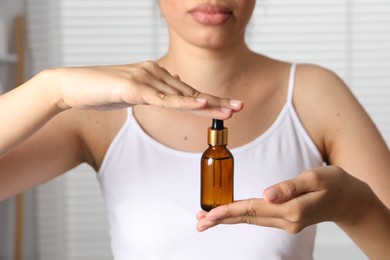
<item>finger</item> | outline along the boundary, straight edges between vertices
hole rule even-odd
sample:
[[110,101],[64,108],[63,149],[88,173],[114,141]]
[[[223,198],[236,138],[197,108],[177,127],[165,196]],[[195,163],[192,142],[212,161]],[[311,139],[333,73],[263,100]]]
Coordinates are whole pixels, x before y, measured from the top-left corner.
[[180,80],[180,79],[164,71],[161,71],[157,74],[159,74],[159,79],[163,81],[168,85],[180,92],[184,94],[182,95],[193,97],[197,97],[201,92]]
[[177,90],[177,93],[181,93],[186,96],[197,98],[197,97],[206,99],[208,103],[208,106],[213,107],[224,107],[230,109],[234,112],[237,112],[243,109],[243,102],[239,100],[234,100],[226,98],[217,97],[209,94],[203,93],[183,82],[177,77],[171,75],[167,72],[166,74],[160,75],[160,79],[168,86],[172,87],[175,90],[169,90],[173,92]]
[[201,93],[197,96],[204,98],[208,100],[208,105],[212,107],[214,106],[217,107],[223,107],[231,109],[233,112],[237,112],[243,109],[243,102],[239,100],[233,100],[231,99],[218,97],[211,95],[203,93]]
[[142,79],[143,84],[147,85],[160,91],[160,92],[178,95],[184,95],[181,91],[176,88],[173,87],[168,84],[157,75],[155,75],[147,71],[144,71],[146,75],[140,76]]
[[206,219],[201,219],[198,223],[196,227],[196,229],[200,232],[204,231],[215,226],[222,224],[228,224],[226,225],[235,224],[249,224],[261,226],[266,227],[272,227],[282,229],[288,231],[293,226],[289,221],[279,218],[256,217],[247,216],[244,216],[240,217],[236,217],[228,218],[217,221],[210,221]]
[[210,107],[206,106],[206,107],[201,109],[195,110],[190,110],[189,113],[194,114],[200,116],[224,120],[231,118],[233,114],[233,111],[230,109],[222,107]]
[[208,212],[201,210],[203,211],[199,211],[196,216],[197,220],[200,220],[204,218],[204,216],[205,218]]
[[249,200],[245,200],[226,205],[221,206],[214,209],[204,216],[204,213],[200,213],[197,226],[196,227],[199,232],[201,232],[220,224],[238,224],[242,223],[267,227],[273,227],[281,229],[291,233],[298,233],[306,226],[305,222],[298,218],[292,217],[291,219],[286,216],[286,212],[290,212],[296,206],[292,205],[282,204],[283,205],[275,204],[270,204],[260,199],[251,199]]
[[207,214],[207,218],[216,220],[218,219],[231,217],[244,216],[258,216],[277,217],[281,216],[274,210],[280,206],[276,205],[271,205],[267,203],[262,199],[258,198],[252,198],[250,199],[236,201],[232,203],[220,206],[213,209]]
[[237,224],[242,223],[263,226],[280,228],[285,230],[291,227],[291,223],[283,217],[284,213],[283,212],[282,206],[270,204],[261,199],[249,199],[217,207],[209,212],[199,212],[197,216],[198,220],[197,229],[200,232],[220,224]]
[[182,90],[185,83],[181,82],[178,76],[172,75],[164,68],[157,63],[152,61],[145,61],[147,62],[140,63],[139,66],[133,74],[135,74],[138,80],[146,85],[148,85],[161,91],[161,92],[180,95],[184,95],[188,96]]
[[[190,86],[192,90],[190,94],[177,89],[169,85],[165,82],[160,81],[155,79],[150,79],[149,83],[148,85],[152,86],[164,93],[167,93],[175,95],[179,95],[190,97],[197,99],[203,99],[207,100],[207,105],[208,109],[203,110],[201,114],[209,115],[211,111],[215,118],[221,119],[225,119],[230,118],[232,113],[240,111],[243,107],[243,102],[239,100],[233,100],[226,98],[222,98],[200,92]],[[187,85],[182,82],[179,83]],[[230,116],[226,117],[226,114]],[[219,118],[222,116],[224,118]]]
[[[215,113],[215,117],[221,119],[226,117],[227,109],[231,110],[233,112],[237,112],[243,109],[243,102],[239,100],[233,100],[226,98],[217,97],[209,94],[202,93],[196,89],[178,79],[178,78],[170,74],[165,68],[161,67],[155,62],[144,62],[142,65],[145,70],[151,75],[148,77],[149,85],[157,88],[162,92],[167,93],[181,95],[194,98],[201,98],[207,100],[208,107],[212,108],[214,109],[209,110]],[[217,111],[221,108],[228,108],[220,111]]]
[[142,91],[142,96],[143,104],[147,104],[167,108],[171,108],[181,110],[193,110],[200,109],[204,108],[207,104],[207,100],[200,98],[195,98],[178,95],[162,92],[153,88],[149,87],[145,87]]
[[208,101],[201,97],[197,97],[197,98],[171,94],[162,92],[152,88],[147,88],[150,93],[145,95],[143,99],[147,104],[168,108],[171,108],[183,111],[189,111],[190,113],[202,116],[224,120],[225,120],[233,116],[233,112],[230,108],[208,106]]
[[219,119],[223,120],[227,119],[231,117],[233,113],[230,109],[225,108],[213,107],[207,107],[207,101],[203,98],[197,97],[199,98],[188,97],[180,95],[176,95],[162,92],[146,85],[142,85],[137,88],[137,93],[133,93],[126,98],[124,98],[127,103],[132,105],[137,104],[145,104],[157,106],[166,108],[170,108],[188,112],[206,117]]
[[[147,84],[154,87],[161,92],[166,93],[177,95],[181,95],[194,98],[199,98],[207,100],[208,108],[209,108],[206,113],[202,112],[201,114],[211,114],[207,112],[214,112],[215,118],[222,119],[226,119],[231,116],[229,112],[237,112],[243,109],[243,102],[239,100],[233,100],[226,98],[222,98],[207,94],[202,93],[186,84],[178,80],[168,82],[164,81],[157,80],[149,76]],[[184,86],[186,87],[173,87],[176,85]],[[226,114],[230,115],[225,118]],[[219,118],[222,116],[223,118]]]
[[167,86],[171,87],[171,91],[165,91],[169,93],[169,92],[174,91],[178,93],[182,93],[183,95],[192,97],[196,98],[197,96],[200,92],[198,91],[194,88],[188,85],[181,81],[178,75],[173,75],[168,72],[168,70],[163,67],[161,67],[158,63],[151,61],[146,61],[141,64],[141,67],[145,69],[150,75],[153,78],[157,79],[162,82]]
[[264,190],[263,193],[264,200],[273,203],[282,203],[288,201],[301,195],[306,193],[320,190],[319,184],[318,177],[316,173],[312,171],[308,171],[301,174],[297,177],[286,181],[281,182],[270,187]]

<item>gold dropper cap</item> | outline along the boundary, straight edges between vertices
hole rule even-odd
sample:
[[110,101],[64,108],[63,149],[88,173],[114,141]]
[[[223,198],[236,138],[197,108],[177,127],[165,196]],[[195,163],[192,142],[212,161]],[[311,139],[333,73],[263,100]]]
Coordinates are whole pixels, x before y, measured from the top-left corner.
[[213,126],[208,128],[208,144],[214,146],[223,145],[227,145],[228,139],[228,130],[223,124],[223,120],[221,120],[213,119],[212,125]]

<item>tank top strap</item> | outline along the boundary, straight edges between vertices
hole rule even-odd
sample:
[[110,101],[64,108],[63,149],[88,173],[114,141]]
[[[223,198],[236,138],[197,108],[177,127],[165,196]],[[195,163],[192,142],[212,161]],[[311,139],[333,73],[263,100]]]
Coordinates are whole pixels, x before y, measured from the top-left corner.
[[287,101],[288,104],[292,104],[294,90],[295,82],[295,77],[297,64],[292,62],[290,70],[288,86]]
[[132,118],[134,117],[133,110],[133,106],[129,106],[127,109],[127,121],[128,121]]

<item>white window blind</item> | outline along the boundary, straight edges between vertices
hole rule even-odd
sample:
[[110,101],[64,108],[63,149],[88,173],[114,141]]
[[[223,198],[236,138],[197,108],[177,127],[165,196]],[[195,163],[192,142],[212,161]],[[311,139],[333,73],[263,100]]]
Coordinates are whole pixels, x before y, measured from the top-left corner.
[[67,0],[62,3],[63,16],[62,20],[64,53],[63,51],[64,64],[69,65],[104,64],[113,64],[135,62],[156,57],[156,43],[155,8],[157,4],[153,1],[106,1],[102,0],[98,1],[82,0]]
[[[295,1],[281,0],[259,1],[248,31],[247,40],[252,49],[272,57],[290,61],[315,63],[334,70],[345,80],[372,117],[390,145],[390,2],[386,0],[299,0]],[[60,66],[72,66],[132,63],[156,58],[164,52],[168,43],[165,23],[158,10],[157,1],[151,0],[140,1],[130,0],[27,0],[29,29],[29,46],[32,53],[31,70],[35,73],[47,67]],[[41,187],[36,191],[38,239],[37,259],[66,260],[93,259],[111,259],[106,221],[102,200],[94,172],[86,166],[81,166],[67,174]],[[315,259],[367,259],[334,224],[326,223],[319,226],[319,235],[316,241]]]
[[[31,52],[31,59],[32,71],[36,73],[48,67],[63,66],[76,66],[130,63],[155,58],[158,50],[156,27],[156,13],[157,7],[155,1],[116,1],[66,0],[28,0],[27,6],[28,12],[29,45]],[[36,190],[37,260],[51,260],[112,259],[105,213],[101,195],[94,173],[89,167],[82,165],[61,177],[42,186]]]

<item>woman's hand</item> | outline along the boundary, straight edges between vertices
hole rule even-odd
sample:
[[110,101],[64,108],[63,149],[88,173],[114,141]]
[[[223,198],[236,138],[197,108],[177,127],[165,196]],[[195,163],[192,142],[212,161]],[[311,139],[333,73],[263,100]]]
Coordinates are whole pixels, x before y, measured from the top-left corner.
[[157,63],[150,61],[130,65],[95,67],[62,68],[47,71],[48,82],[58,83],[59,94],[58,105],[62,111],[69,108],[88,109],[96,109],[103,110],[121,108],[141,104],[184,110],[195,111],[199,114],[220,119],[228,119],[233,113],[242,109],[242,102],[214,96],[199,92],[194,88],[184,83],[176,76],[171,75],[167,70],[161,67]]
[[264,199],[255,198],[239,201],[213,209],[209,213],[202,211],[197,214],[198,222],[197,227],[198,231],[203,231],[218,224],[231,224],[244,223],[278,228],[286,231],[290,233],[298,233],[307,226],[325,221],[331,221],[348,224],[357,222],[366,211],[370,205],[370,188],[363,182],[344,172],[341,168],[333,166],[318,168],[305,172],[293,179],[285,181],[267,188],[263,193]]

